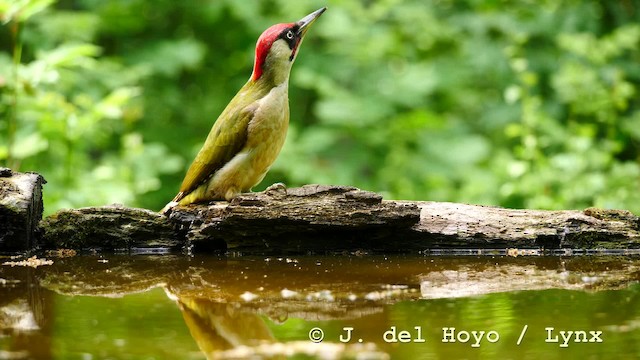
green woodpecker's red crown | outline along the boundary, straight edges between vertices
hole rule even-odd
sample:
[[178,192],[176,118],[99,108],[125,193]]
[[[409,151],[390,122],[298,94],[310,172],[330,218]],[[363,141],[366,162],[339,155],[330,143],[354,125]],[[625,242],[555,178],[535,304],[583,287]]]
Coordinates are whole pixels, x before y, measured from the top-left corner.
[[264,62],[269,51],[274,42],[276,41],[285,29],[291,28],[295,26],[295,23],[283,23],[271,26],[262,33],[257,42],[256,47],[254,65],[253,73],[251,78],[254,82],[262,76]]
[[267,56],[274,42],[280,39],[284,40],[288,45],[291,50],[290,61],[294,60],[299,46],[309,27],[326,9],[326,6],[315,11],[294,23],[287,23],[277,24],[270,27],[262,33],[257,42],[256,48],[254,68],[251,80],[256,81],[262,76],[264,64]]

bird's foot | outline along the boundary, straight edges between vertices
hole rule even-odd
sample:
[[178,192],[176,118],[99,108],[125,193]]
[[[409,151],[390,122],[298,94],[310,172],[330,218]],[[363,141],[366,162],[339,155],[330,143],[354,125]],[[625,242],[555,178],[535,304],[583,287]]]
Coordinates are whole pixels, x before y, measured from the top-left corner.
[[280,182],[271,185],[264,190],[265,193],[269,194],[280,193],[284,195],[287,195],[287,189],[286,185]]

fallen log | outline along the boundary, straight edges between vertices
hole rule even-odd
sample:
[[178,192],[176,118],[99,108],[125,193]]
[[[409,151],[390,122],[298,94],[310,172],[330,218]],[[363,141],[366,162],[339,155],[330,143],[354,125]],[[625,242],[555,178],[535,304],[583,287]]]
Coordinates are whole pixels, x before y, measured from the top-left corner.
[[448,248],[504,249],[509,248],[548,249],[572,248],[589,249],[640,249],[640,219],[628,211],[590,208],[583,211],[516,210],[485,206],[437,202],[419,202],[384,200],[379,194],[344,186],[307,185],[299,188],[269,190],[265,192],[243,194],[228,203],[224,201],[174,208],[168,217],[147,210],[113,206],[63,210],[42,221],[43,245],[48,248],[100,248],[109,250],[163,247],[202,250],[227,250],[248,253],[298,253],[327,251],[406,252]]

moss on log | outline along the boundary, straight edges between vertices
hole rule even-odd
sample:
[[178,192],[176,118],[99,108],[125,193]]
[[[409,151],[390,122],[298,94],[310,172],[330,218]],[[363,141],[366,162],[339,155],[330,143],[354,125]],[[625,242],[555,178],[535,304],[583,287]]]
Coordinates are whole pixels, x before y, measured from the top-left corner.
[[62,210],[44,219],[41,224],[43,230],[42,245],[46,248],[123,250],[130,250],[138,248],[180,248],[184,243],[174,229],[173,225],[162,215],[146,209],[130,208],[119,205]]

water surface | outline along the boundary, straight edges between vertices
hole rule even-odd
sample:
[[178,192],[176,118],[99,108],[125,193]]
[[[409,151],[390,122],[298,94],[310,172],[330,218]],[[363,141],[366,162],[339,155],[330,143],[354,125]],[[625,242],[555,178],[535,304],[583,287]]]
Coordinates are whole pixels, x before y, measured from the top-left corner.
[[171,359],[260,358],[355,358],[364,354],[367,358],[420,359],[460,358],[473,359],[553,359],[582,357],[586,359],[640,358],[640,258],[633,256],[546,256],[524,257],[488,256],[356,256],[348,254],[332,256],[252,257],[243,256],[193,257],[171,255],[135,256],[121,255],[48,257],[54,264],[35,267],[0,265],[0,359]]

